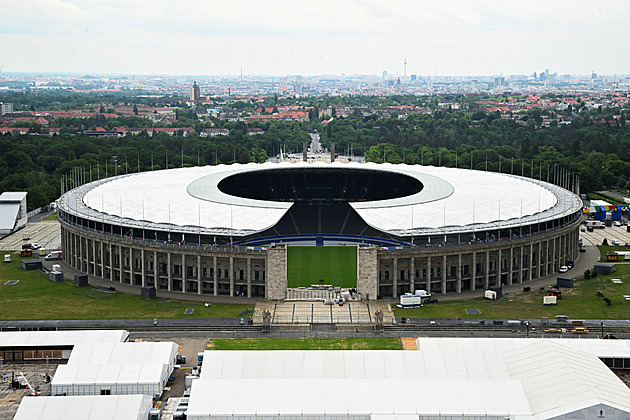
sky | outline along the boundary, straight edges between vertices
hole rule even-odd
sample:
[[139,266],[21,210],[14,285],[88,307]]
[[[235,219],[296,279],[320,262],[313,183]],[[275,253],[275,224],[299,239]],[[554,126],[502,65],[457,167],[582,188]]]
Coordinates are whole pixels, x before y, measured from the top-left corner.
[[243,75],[381,75],[384,70],[392,74],[403,74],[405,55],[407,60],[407,75],[491,75],[530,74],[548,69],[559,74],[630,74],[630,0],[530,0],[524,1],[502,0],[317,0],[237,0],[227,1],[205,0],[1,0],[0,5],[0,72],[48,72],[195,75],[239,75],[242,67]]

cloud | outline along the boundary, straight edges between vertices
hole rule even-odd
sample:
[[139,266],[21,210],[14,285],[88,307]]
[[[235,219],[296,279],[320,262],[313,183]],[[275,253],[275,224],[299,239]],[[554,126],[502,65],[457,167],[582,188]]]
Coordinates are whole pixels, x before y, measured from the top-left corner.
[[0,30],[10,62],[0,63],[24,71],[64,70],[131,72],[215,74],[237,73],[241,65],[255,73],[289,74],[340,73],[380,73],[383,69],[402,73],[402,57],[407,53],[409,73],[432,74],[437,67],[439,74],[466,74],[529,73],[547,67],[573,73],[599,68],[601,72],[621,72],[630,64],[624,44],[630,35],[628,9],[624,2],[568,0],[515,2],[487,0],[451,0],[440,2],[416,0],[391,0],[387,2],[372,0],[271,1],[247,0],[229,2],[213,0],[184,0],[176,2],[145,0],[23,0],[0,3]]

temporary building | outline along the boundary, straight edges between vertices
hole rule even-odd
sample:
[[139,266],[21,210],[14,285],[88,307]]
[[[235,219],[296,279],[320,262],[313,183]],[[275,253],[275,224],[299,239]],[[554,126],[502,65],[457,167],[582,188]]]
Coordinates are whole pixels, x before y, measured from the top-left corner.
[[205,352],[201,377],[193,382],[187,416],[190,420],[239,418],[305,416],[320,419],[326,416],[341,416],[356,419],[415,419],[424,420],[440,418],[465,419],[479,418],[496,420],[513,419],[597,418],[599,411],[611,418],[625,418],[630,415],[630,389],[594,355],[548,340],[520,340],[520,344],[509,346],[508,342],[470,343],[465,339],[451,339],[446,345],[421,339],[419,351],[319,351]]
[[126,330],[78,330],[76,331],[22,331],[0,332],[0,356],[7,360],[52,359],[68,359],[74,346],[80,343],[104,343],[109,342],[120,343],[128,340],[129,334]]
[[109,396],[82,396],[60,397],[39,397],[24,397],[13,420],[147,420],[152,406],[152,399],[145,395],[113,395]]
[[115,395],[144,394],[156,398],[160,396],[174,367],[178,350],[177,344],[170,342],[143,342],[139,343],[84,343],[76,345],[73,350],[67,365],[59,365],[51,383],[51,394],[56,395]]

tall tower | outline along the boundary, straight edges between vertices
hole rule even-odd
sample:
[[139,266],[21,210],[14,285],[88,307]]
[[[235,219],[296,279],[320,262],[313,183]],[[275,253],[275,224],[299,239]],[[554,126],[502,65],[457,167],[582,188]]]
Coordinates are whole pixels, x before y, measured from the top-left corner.
[[198,101],[200,97],[200,91],[199,87],[196,83],[196,81],[195,81],[190,89],[190,100],[193,101]]
[[407,64],[406,53],[405,51],[404,64],[404,76],[403,80],[406,80],[406,74],[407,74],[406,70]]

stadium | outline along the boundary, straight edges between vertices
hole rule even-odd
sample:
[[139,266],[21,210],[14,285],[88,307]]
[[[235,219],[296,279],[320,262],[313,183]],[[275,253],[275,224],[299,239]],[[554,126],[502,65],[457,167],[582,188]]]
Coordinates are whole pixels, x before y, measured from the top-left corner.
[[183,168],[128,174],[87,183],[64,193],[58,203],[58,215],[62,228],[62,247],[66,263],[84,273],[115,282],[190,294],[286,299],[288,289],[321,284],[353,288],[366,299],[391,298],[420,288],[433,293],[457,293],[528,282],[554,273],[577,257],[582,204],[577,194],[548,182],[508,174],[432,166],[361,163],[275,163],[270,162]]

